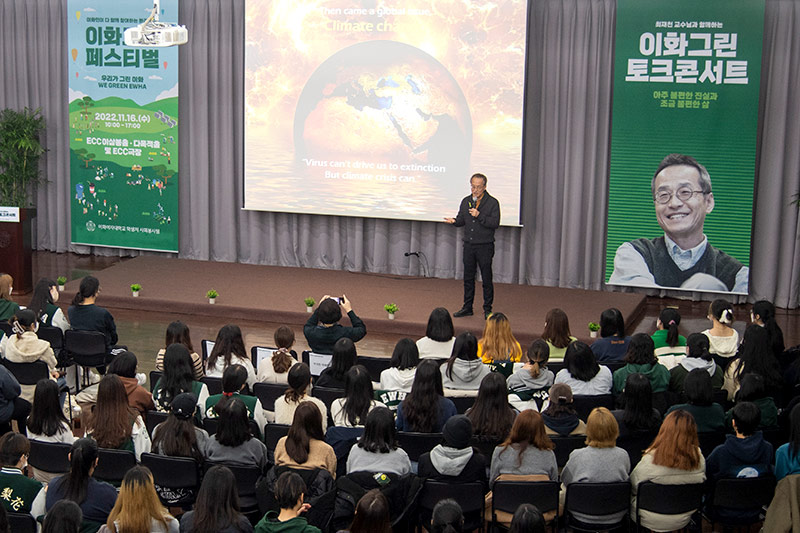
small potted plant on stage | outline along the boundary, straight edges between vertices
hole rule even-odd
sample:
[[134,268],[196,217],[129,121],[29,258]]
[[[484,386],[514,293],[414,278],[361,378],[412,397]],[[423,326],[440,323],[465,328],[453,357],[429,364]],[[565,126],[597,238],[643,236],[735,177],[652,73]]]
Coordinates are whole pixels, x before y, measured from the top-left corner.
[[138,297],[142,287],[140,284],[132,284],[130,287],[132,292],[132,296],[134,297]]
[[65,285],[67,281],[67,278],[63,276],[59,276],[57,279],[58,290],[62,293],[65,289]]
[[311,313],[313,312],[313,308],[316,302],[315,302],[314,298],[310,297],[304,298],[304,302],[306,306],[307,313]]
[[589,322],[588,324],[588,328],[590,331],[590,337],[593,338],[597,338],[598,332],[601,328],[599,324],[594,322]]
[[389,303],[384,306],[384,308],[387,312],[388,313],[388,317],[391,321],[395,319],[395,313],[399,310],[398,306],[394,303]]
[[218,296],[218,294],[216,290],[212,289],[207,291],[206,296],[208,298],[209,304],[215,304],[215,301]]

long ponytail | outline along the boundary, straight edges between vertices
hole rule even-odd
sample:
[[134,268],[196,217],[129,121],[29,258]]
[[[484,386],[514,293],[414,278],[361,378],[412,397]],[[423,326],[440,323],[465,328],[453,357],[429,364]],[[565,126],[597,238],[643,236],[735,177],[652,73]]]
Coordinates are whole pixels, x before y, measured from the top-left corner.
[[86,276],[81,282],[78,291],[72,301],[73,306],[81,305],[85,299],[96,295],[99,289],[99,280],[92,276]]
[[679,341],[679,332],[678,327],[682,318],[676,308],[664,308],[659,315],[659,319],[664,329],[667,329],[666,343],[671,347],[675,347]]
[[766,300],[760,300],[755,303],[753,307],[753,314],[758,316],[763,323],[766,330],[769,335],[771,347],[773,352],[776,356],[780,356],[785,349],[783,334],[775,319],[775,308],[773,304]]
[[64,499],[72,501],[80,505],[85,500],[87,496],[90,472],[93,467],[98,456],[98,446],[95,440],[91,438],[80,438],[72,446],[70,454],[70,470],[64,477]]

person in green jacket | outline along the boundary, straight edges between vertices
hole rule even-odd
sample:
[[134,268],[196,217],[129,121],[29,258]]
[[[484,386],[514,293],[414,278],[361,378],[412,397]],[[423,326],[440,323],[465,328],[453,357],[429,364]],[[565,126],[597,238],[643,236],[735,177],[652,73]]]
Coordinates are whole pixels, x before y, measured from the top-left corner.
[[309,525],[306,519],[300,515],[310,509],[310,505],[304,502],[304,495],[307,489],[303,479],[295,472],[284,472],[277,480],[275,484],[274,496],[281,512],[270,511],[259,521],[255,528],[255,533],[321,533],[319,528]]
[[638,333],[633,335],[624,359],[627,364],[613,373],[613,392],[615,396],[622,393],[628,375],[635,373],[640,373],[646,376],[651,383],[653,394],[666,391],[670,380],[670,374],[666,367],[659,363],[654,353],[654,343],[651,337],[644,333]]
[[657,329],[652,336],[656,355],[662,363],[670,369],[680,363],[687,352],[687,347],[686,338],[679,334],[679,326],[681,319],[680,314],[676,308],[667,307],[662,310],[656,323]]
[[0,320],[6,321],[13,317],[20,308],[18,304],[10,300],[13,289],[13,278],[8,274],[2,273],[0,276]]

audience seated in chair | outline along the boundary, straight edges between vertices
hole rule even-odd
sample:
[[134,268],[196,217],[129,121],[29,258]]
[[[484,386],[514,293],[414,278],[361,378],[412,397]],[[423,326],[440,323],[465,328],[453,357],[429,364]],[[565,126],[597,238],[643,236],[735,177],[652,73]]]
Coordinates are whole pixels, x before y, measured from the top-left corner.
[[[67,500],[63,500],[56,503],[49,511],[43,520],[42,533],[80,533],[83,522],[83,514],[80,507],[74,502]],[[0,532],[6,533],[1,526]]]
[[501,442],[505,440],[510,431],[517,414],[517,412],[508,401],[515,396],[508,393],[506,381],[500,373],[492,372],[483,378],[478,394],[472,407],[465,413],[471,422],[473,433],[481,439]]
[[192,360],[188,349],[183,344],[175,343],[167,347],[164,359],[164,372],[153,387],[153,397],[157,411],[168,412],[173,398],[182,393],[193,393],[197,399],[198,411],[196,415],[199,422],[202,418],[205,408],[206,401],[209,396],[208,387],[204,383],[195,380],[192,368]]
[[357,356],[356,348],[354,343],[350,338],[343,337],[336,341],[334,345],[330,366],[324,369],[315,381],[315,386],[339,389],[344,389],[345,381],[345,375],[348,369],[356,364]]
[[[39,324],[33,311],[28,309],[21,309],[9,320],[14,333],[10,336],[4,336],[0,342],[0,354],[9,361],[15,363],[33,363],[39,361],[46,363],[52,380],[58,379],[60,384],[66,384],[66,378],[62,377],[57,369],[58,363],[49,342],[38,338],[36,332]],[[21,398],[29,402],[33,400],[35,385],[21,385]]]
[[[418,365],[411,391],[397,408],[396,428],[401,431],[429,433],[439,433],[447,419],[458,413],[454,404],[450,399],[443,397],[442,377],[438,365],[433,360],[425,359]],[[412,344],[416,351],[416,346]]]
[[612,387],[612,374],[609,368],[598,364],[594,355],[589,346],[579,341],[574,341],[565,349],[564,361],[565,367],[556,374],[554,383],[560,383],[568,385],[574,394],[585,396],[610,394]]
[[36,316],[37,321],[42,325],[56,327],[60,329],[62,333],[70,328],[70,324],[63,312],[56,304],[60,296],[56,282],[47,278],[40,278],[34,287],[33,293],[27,309],[33,311]]
[[[59,402],[59,392],[57,383],[47,379],[42,379],[36,386],[32,410],[27,422],[29,431],[28,436],[31,441],[71,444],[76,440],[68,420],[65,416]],[[35,469],[34,478],[43,482],[50,482],[57,474],[45,472]]]
[[776,450],[775,459],[775,473],[776,477],[779,481],[788,476],[793,476],[800,473],[800,406],[795,406],[791,411],[789,419],[790,424],[789,429],[789,442],[782,445]]
[[384,404],[374,399],[374,392],[372,382],[366,368],[361,365],[354,365],[345,373],[345,396],[334,400],[331,405],[332,418],[335,426],[348,427],[363,427],[369,412],[379,407],[386,407]]
[[174,321],[168,325],[166,332],[164,347],[157,354],[155,366],[158,371],[164,372],[164,361],[166,350],[169,346],[175,343],[184,345],[190,353],[192,364],[194,379],[199,381],[205,374],[202,356],[195,351],[190,336],[190,331],[187,325],[180,321]]
[[0,462],[2,466],[0,473],[0,491],[4,496],[0,498],[0,502],[7,512],[22,513],[29,513],[32,517],[36,518],[44,514],[46,491],[41,482],[29,478],[23,473],[30,449],[30,443],[24,435],[17,433],[7,433],[0,438]]
[[660,313],[656,323],[656,330],[651,337],[654,343],[654,350],[659,363],[669,369],[680,363],[687,353],[686,338],[679,334],[679,326],[681,319],[680,314],[676,308],[666,307]]
[[493,371],[501,372],[506,379],[513,373],[514,363],[520,362],[522,358],[522,350],[520,344],[513,335],[509,320],[505,314],[497,312],[491,314],[486,320],[483,334],[478,343],[478,355]]
[[586,431],[586,425],[578,416],[573,404],[573,395],[569,385],[562,383],[556,383],[550,389],[548,402],[541,414],[544,423],[546,427],[546,434],[553,436],[584,435]]
[[540,338],[532,342],[527,352],[523,357],[523,366],[514,372],[507,380],[507,385],[509,392],[509,401],[520,411],[529,408],[539,410],[543,402],[547,397],[547,392],[554,382],[555,376],[553,372],[546,367],[549,359],[549,348],[546,342]]
[[269,383],[284,384],[288,384],[288,372],[291,367],[298,363],[297,353],[292,348],[295,342],[295,335],[293,330],[287,326],[281,326],[275,330],[273,338],[277,349],[273,351],[272,357],[265,358],[258,364],[257,375],[258,382]]
[[310,395],[311,379],[311,374],[308,366],[304,363],[298,363],[290,368],[288,375],[288,389],[284,396],[280,397],[275,400],[275,423],[288,425],[293,423],[294,415],[296,410],[302,403],[309,402],[315,404],[322,416],[322,429],[323,435],[327,428],[327,407],[321,400]]
[[707,336],[701,333],[692,333],[687,340],[687,356],[677,365],[670,370],[670,376],[669,391],[683,397],[684,393],[684,382],[690,371],[697,369],[701,369],[707,371],[711,377],[712,387],[715,391],[722,389],[724,382],[724,374],[722,368],[716,364],[709,350],[709,341]]
[[732,326],[734,319],[734,313],[732,304],[726,300],[722,299],[716,299],[709,305],[708,316],[712,323],[712,328],[703,331],[702,333],[709,341],[709,351],[715,358],[728,363],[736,356],[739,345],[739,337],[738,333]]
[[674,405],[668,409],[667,413],[680,409],[687,411],[693,416],[697,425],[698,433],[725,431],[725,413],[721,405],[713,402],[712,378],[706,369],[694,368],[686,377],[684,384],[685,395],[688,403]]
[[446,359],[450,357],[452,353],[455,340],[455,333],[451,315],[447,309],[442,307],[438,307],[433,310],[430,315],[427,323],[426,332],[426,336],[417,340],[416,343],[419,353],[420,358]]
[[277,480],[274,493],[276,501],[280,508],[279,512],[269,511],[256,526],[255,531],[259,533],[277,533],[281,532],[308,533],[320,533],[319,529],[308,524],[307,520],[301,515],[309,510],[310,506],[304,503],[304,496],[306,492],[306,485],[298,474],[291,472],[285,472]]
[[567,348],[570,343],[578,339],[571,335],[568,318],[565,312],[558,308],[553,308],[548,311],[545,318],[544,330],[541,337],[548,343],[550,359],[554,361],[563,360]]
[[152,533],[179,533],[179,522],[164,508],[159,499],[154,486],[152,474],[146,466],[135,466],[127,472],[123,480],[117,500],[104,526],[100,529],[100,533],[123,533],[127,531],[148,531]]
[[223,393],[211,396],[206,400],[205,409],[205,417],[210,418],[217,418],[215,407],[225,398],[237,398],[243,401],[247,408],[248,412],[249,418],[255,421],[259,429],[259,437],[261,432],[267,423],[265,413],[259,399],[254,396],[247,394],[246,387],[248,375],[244,366],[237,364],[232,364],[224,371],[222,379],[222,385]]
[[453,350],[446,363],[442,364],[440,368],[444,389],[468,390],[477,391],[483,378],[490,373],[490,368],[482,362],[478,355],[478,346],[477,339],[469,332],[465,332],[458,335],[453,346]]
[[187,533],[253,533],[253,527],[248,519],[240,513],[240,507],[236,481],[232,472],[225,466],[217,465],[210,468],[204,475],[202,484],[197,495],[197,500],[193,511],[189,511],[181,516],[180,525],[181,531]]
[[620,430],[620,437],[641,432],[655,432],[660,426],[662,417],[658,410],[653,408],[653,398],[651,382],[643,373],[634,373],[627,376],[621,398],[623,409],[612,412],[618,422]]
[[84,331],[94,331],[102,333],[105,337],[107,353],[111,353],[112,349],[116,348],[119,339],[113,317],[109,311],[96,305],[96,300],[99,294],[100,285],[98,279],[92,276],[87,276],[82,279],[77,293],[68,309],[69,321],[73,330]]
[[613,373],[613,393],[617,396],[622,393],[628,375],[635,373],[640,373],[646,376],[650,382],[653,393],[659,393],[667,390],[670,378],[670,374],[667,368],[659,363],[660,359],[654,353],[654,343],[651,337],[643,333],[637,333],[632,336],[625,358],[626,365]]
[[431,533],[460,533],[463,531],[464,515],[460,506],[455,500],[449,499],[439,501],[434,507],[431,518]]
[[134,451],[138,462],[142,453],[151,452],[151,442],[145,425],[139,412],[129,406],[123,383],[116,374],[108,374],[102,378],[98,388],[97,401],[92,410],[87,425],[87,435],[95,439],[99,447]]
[[222,377],[226,369],[235,363],[242,366],[247,370],[247,386],[251,391],[257,380],[256,373],[249,355],[245,349],[241,331],[237,325],[229,324],[220,329],[216,338],[214,346],[206,362],[206,376],[211,377]]
[[621,312],[615,308],[609,308],[602,312],[600,318],[600,338],[596,339],[591,345],[591,349],[598,362],[604,362],[621,361],[627,351],[627,346],[630,341],[631,337],[625,335],[625,326],[624,319]]
[[[761,429],[774,428],[778,426],[778,410],[774,400],[771,395],[774,389],[768,389],[764,379],[760,374],[748,374],[743,377],[741,384],[741,388],[737,391],[736,398],[736,402],[748,401],[753,403],[758,406],[761,412],[761,421],[759,427]],[[725,419],[726,427],[731,430],[732,412],[732,408],[726,412]]]
[[243,401],[239,398],[227,398],[215,406],[219,420],[219,426],[217,432],[207,440],[203,455],[209,461],[240,466],[253,466],[265,469],[268,464],[266,445],[251,434],[248,411]]
[[380,376],[380,390],[402,391],[408,393],[410,392],[418,365],[420,361],[418,348],[411,339],[405,338],[399,340],[394,347],[390,362],[390,368],[383,370]]
[[745,377],[750,374],[758,374],[764,379],[765,387],[773,398],[782,399],[784,383],[779,362],[772,352],[769,334],[765,328],[752,324],[745,331],[741,345],[739,346],[738,357],[730,363],[725,371],[723,388],[728,392],[728,399],[733,401]]
[[525,410],[516,417],[508,438],[499,446],[495,448],[491,460],[489,482],[491,486],[500,475],[544,476],[553,481],[558,480],[558,474],[553,442],[547,436],[544,423],[540,414],[532,410]]
[[545,533],[546,528],[545,519],[539,510],[532,504],[527,503],[520,505],[514,514],[509,529],[509,533]]
[[371,410],[367,416],[364,432],[358,442],[352,446],[348,457],[346,474],[358,471],[393,473],[400,475],[411,473],[411,463],[407,453],[398,445],[393,415],[389,409],[384,407]]
[[454,484],[481,482],[484,486],[484,491],[488,490],[488,482],[486,474],[487,461],[484,456],[473,449],[470,444],[473,433],[473,428],[469,418],[465,415],[455,415],[446,422],[442,430],[443,442],[434,447],[430,452],[424,453],[419,457],[418,472],[419,476],[433,481],[439,481]]
[[[130,407],[137,410],[143,417],[148,410],[155,410],[155,406],[152,394],[141,386],[137,372],[138,361],[136,355],[129,351],[123,351],[115,356],[108,366],[107,374],[116,374],[124,386]],[[99,384],[94,384],[81,390],[75,397],[75,401],[81,405],[83,409],[90,410],[92,406],[97,400]]]
[[326,470],[335,478],[337,463],[335,452],[331,446],[324,442],[324,434],[322,422],[322,415],[316,403],[305,401],[299,404],[295,411],[290,429],[286,437],[282,437],[278,442],[274,452],[276,466],[286,465],[295,468],[307,469],[322,468]]

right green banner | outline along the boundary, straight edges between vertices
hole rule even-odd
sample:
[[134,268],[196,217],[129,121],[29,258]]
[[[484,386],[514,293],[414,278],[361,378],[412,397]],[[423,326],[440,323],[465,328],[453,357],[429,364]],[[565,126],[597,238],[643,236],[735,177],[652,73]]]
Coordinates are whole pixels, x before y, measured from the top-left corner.
[[606,279],[608,284],[743,294],[748,294],[750,248],[764,11],[764,0],[617,0],[617,10],[607,246],[606,251]]

